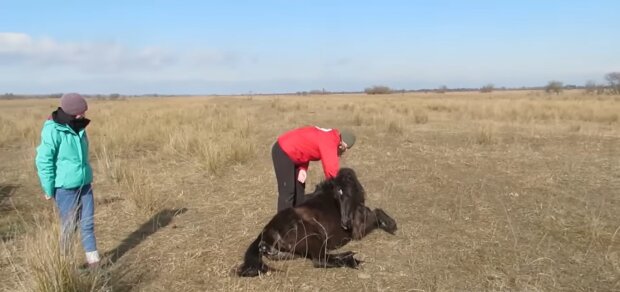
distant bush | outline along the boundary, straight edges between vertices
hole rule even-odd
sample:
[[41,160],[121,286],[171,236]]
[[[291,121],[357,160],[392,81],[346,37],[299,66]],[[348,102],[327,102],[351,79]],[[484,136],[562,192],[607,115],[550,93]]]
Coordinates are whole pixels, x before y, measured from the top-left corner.
[[324,89],[320,89],[322,90],[314,89],[316,90],[311,90],[309,93],[309,94],[314,95],[325,95],[330,93]]
[[392,91],[389,87],[385,86],[372,86],[374,87],[367,88],[363,91],[367,94],[373,95],[376,94],[388,94],[392,93]]
[[620,94],[620,72],[612,72],[605,75],[605,79],[607,80],[609,84],[610,92],[613,94]]
[[5,93],[4,95],[0,96],[0,99],[14,99],[15,97],[16,96],[12,93]]
[[480,89],[480,92],[485,93],[489,93],[493,91],[494,89],[494,85],[492,84],[488,84],[484,86]]
[[563,88],[563,83],[559,81],[550,81],[545,88],[545,92],[550,93],[560,94],[562,92]]

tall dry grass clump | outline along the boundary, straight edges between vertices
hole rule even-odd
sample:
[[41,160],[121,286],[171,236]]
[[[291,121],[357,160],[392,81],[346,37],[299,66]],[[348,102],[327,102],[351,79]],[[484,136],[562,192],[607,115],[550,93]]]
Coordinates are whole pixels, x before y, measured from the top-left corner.
[[3,111],[3,115],[0,119],[0,140],[0,147],[5,147],[19,143],[24,143],[27,145],[33,145],[38,143],[41,127],[47,118],[47,114],[43,113],[34,109],[24,109],[9,111]]
[[[15,272],[14,279],[17,291],[60,292],[105,291],[111,291],[111,284],[102,269],[85,270],[82,266],[84,262],[84,252],[74,239],[66,246],[61,246],[59,229],[59,225],[49,216],[43,216],[47,218],[39,218],[27,225],[27,234],[24,239],[23,248],[10,251],[14,260],[18,258],[21,264],[12,263]],[[78,234],[72,237],[75,239]]]
[[589,122],[596,123],[609,124],[618,123],[620,116],[620,104],[610,99],[599,100],[587,99],[555,99],[551,98],[529,99],[500,98],[488,100],[473,99],[465,100],[452,100],[444,102],[450,104],[453,111],[462,119],[490,120],[519,123],[534,123],[547,122],[562,123],[569,121]]
[[394,119],[392,120],[386,121],[387,125],[387,132],[391,134],[403,134],[404,130],[404,123],[402,120],[398,119]]
[[429,118],[427,112],[423,110],[417,110],[413,112],[413,119],[414,123],[419,124],[426,124],[429,120]]
[[214,105],[203,102],[174,103],[169,106],[162,104],[155,108],[150,109],[148,103],[142,104],[137,101],[122,101],[128,103],[136,103],[132,108],[149,114],[145,117],[138,117],[120,108],[115,111],[101,112],[94,120],[101,124],[92,135],[93,144],[92,148],[95,152],[96,157],[104,158],[105,169],[111,169],[111,176],[115,177],[112,160],[121,158],[132,159],[139,157],[157,156],[161,159],[171,160],[179,162],[188,162],[194,165],[199,165],[210,172],[215,173],[225,166],[231,163],[243,163],[254,157],[255,148],[255,142],[251,134],[252,117],[245,111],[229,106]]
[[[207,176],[221,175],[231,165],[246,163],[256,157],[256,140],[253,134],[254,116],[250,109],[239,107],[232,103],[219,103],[206,99],[184,99],[183,101],[175,100],[160,100],[156,102],[140,100],[126,100],[114,102],[103,102],[92,106],[94,110],[90,117],[93,121],[89,131],[94,169],[99,171],[98,177],[118,187],[120,196],[127,199],[142,213],[151,214],[172,204],[170,192],[179,190],[172,187],[179,178],[174,169],[184,169]],[[134,115],[140,111],[142,115]]]
[[164,142],[162,149],[163,153],[169,153],[213,174],[219,174],[222,169],[231,164],[244,163],[255,157],[256,143],[251,134],[252,123],[251,118],[246,112],[228,108],[223,108],[215,107],[205,107],[194,113],[190,112],[185,114],[196,115],[196,119],[189,123],[183,124],[178,117],[172,119],[178,121],[179,127],[168,131],[168,140]]
[[125,192],[123,195],[138,209],[145,211],[147,215],[158,211],[164,208],[170,197],[157,191],[154,181],[154,177],[150,172],[143,168],[137,167],[126,167],[128,168],[123,168],[121,181],[119,182]]
[[476,143],[480,145],[489,145],[493,144],[497,142],[497,131],[496,126],[489,123],[488,123],[481,125],[476,133],[475,140]]
[[0,133],[2,133],[2,135],[0,135],[0,147],[4,147],[9,145],[16,140],[19,136],[19,130],[16,125],[14,121],[8,119],[3,117],[0,117]]
[[356,113],[353,118],[353,125],[357,126],[361,126],[364,125],[364,118],[358,113]]

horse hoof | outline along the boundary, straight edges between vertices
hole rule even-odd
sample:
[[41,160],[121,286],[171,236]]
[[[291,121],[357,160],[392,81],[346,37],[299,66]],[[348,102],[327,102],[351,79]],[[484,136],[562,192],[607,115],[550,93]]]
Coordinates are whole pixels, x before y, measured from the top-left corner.
[[250,269],[246,270],[240,271],[236,274],[241,277],[255,277],[259,275],[259,271],[254,269]]
[[388,216],[384,213],[385,217],[380,219],[379,222],[379,227],[388,233],[394,235],[397,229],[397,224],[395,220]]
[[356,269],[360,268],[358,267],[364,262],[361,260],[359,260],[351,256],[348,265],[350,267]]
[[269,269],[264,267],[254,267],[242,266],[237,269],[237,275],[241,277],[254,277],[258,276],[262,274],[267,274],[267,273]]

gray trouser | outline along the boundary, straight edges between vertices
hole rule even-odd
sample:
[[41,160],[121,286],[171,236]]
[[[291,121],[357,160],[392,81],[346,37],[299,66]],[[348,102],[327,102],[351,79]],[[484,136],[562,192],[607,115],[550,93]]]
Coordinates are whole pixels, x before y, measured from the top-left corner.
[[304,200],[305,184],[300,183],[297,179],[298,174],[298,170],[295,164],[281,148],[277,141],[272,148],[272,158],[278,186],[278,193],[277,210],[278,212],[284,209],[300,205]]

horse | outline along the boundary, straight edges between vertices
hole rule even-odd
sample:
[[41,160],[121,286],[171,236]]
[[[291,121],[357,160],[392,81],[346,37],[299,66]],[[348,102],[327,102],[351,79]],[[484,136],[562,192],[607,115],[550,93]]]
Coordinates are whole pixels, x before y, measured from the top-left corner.
[[381,229],[394,236],[397,229],[396,221],[380,208],[372,210],[365,206],[365,191],[352,168],[341,168],[335,177],[319,183],[313,193],[307,195],[307,200],[298,206],[281,210],[271,219],[247,249],[244,256],[244,261],[237,269],[236,274],[241,277],[253,277],[266,273],[272,269],[263,262],[263,256],[273,260],[279,260],[299,257],[311,259],[315,268],[329,268],[340,267],[357,268],[362,262],[354,257],[355,253],[351,251],[336,253],[329,252],[344,246],[352,240],[360,240],[377,228]]

